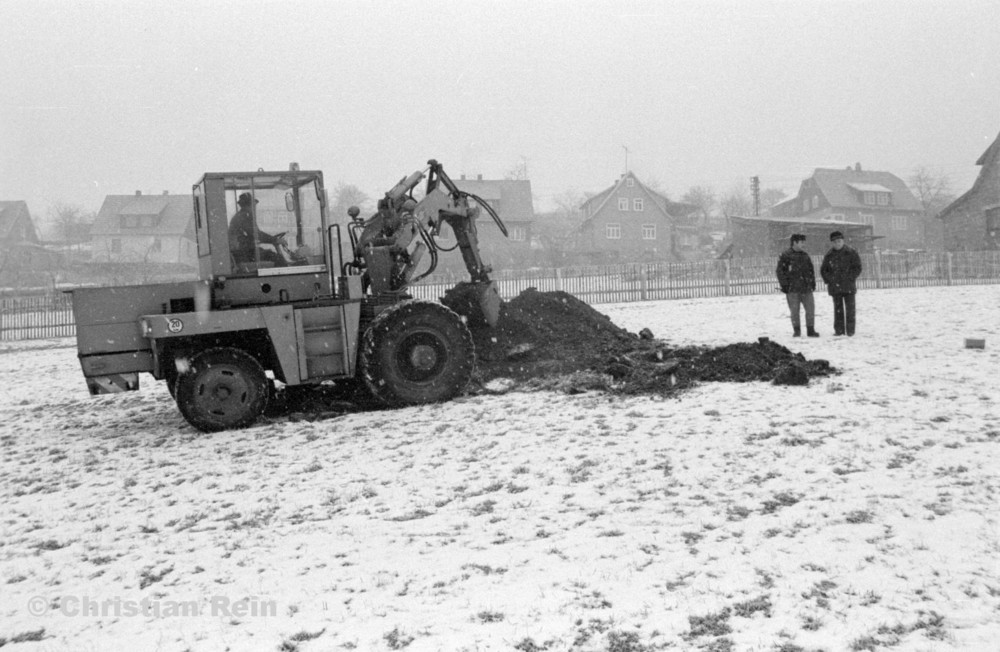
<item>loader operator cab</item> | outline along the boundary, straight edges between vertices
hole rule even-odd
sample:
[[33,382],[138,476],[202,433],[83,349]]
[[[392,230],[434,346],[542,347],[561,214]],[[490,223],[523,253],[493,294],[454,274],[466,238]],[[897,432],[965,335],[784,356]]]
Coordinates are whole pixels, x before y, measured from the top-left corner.
[[193,209],[199,260],[199,278],[212,284],[215,303],[225,306],[255,305],[312,299],[331,294],[331,268],[336,262],[329,259],[330,247],[323,245],[327,232],[327,207],[322,175],[320,171],[299,171],[294,163],[288,171],[268,172],[206,173],[193,187]]

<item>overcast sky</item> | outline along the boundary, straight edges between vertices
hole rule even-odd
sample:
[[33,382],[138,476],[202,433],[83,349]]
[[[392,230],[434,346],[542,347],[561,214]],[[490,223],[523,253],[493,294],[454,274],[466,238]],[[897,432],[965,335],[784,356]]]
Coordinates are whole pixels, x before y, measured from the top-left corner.
[[691,185],[712,185],[720,194],[758,174],[763,188],[778,187],[792,195],[814,168],[854,165],[893,172],[904,179],[919,165],[949,174],[958,193],[970,187],[979,169],[974,163],[1000,130],[1000,7],[994,0],[622,2],[260,1],[0,1],[0,200],[24,200],[38,218],[57,200],[96,211],[107,194],[187,192],[204,171],[286,169],[290,161],[324,171],[328,185],[351,182],[375,198],[433,157],[450,173],[497,178],[524,162],[540,211],[564,191],[600,192],[628,167],[678,200]]

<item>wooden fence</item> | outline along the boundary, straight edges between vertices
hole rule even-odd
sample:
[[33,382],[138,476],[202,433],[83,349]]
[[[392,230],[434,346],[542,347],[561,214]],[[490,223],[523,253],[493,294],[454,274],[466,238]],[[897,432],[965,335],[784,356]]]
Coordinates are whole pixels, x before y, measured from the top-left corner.
[[[503,271],[493,274],[502,298],[511,299],[530,286],[542,291],[564,291],[592,304],[655,300],[767,294],[778,292],[775,274],[776,258],[747,258],[679,263],[626,264],[589,267]],[[860,289],[874,289],[979,284],[1000,284],[1000,252],[963,252],[955,253],[869,254],[862,256],[863,272],[858,284]],[[0,297],[0,341],[74,336],[70,295],[60,292],[38,296]],[[463,278],[448,276],[431,276],[412,288],[411,295],[434,300]],[[817,273],[817,292],[826,292],[818,273],[822,256],[813,256]]]

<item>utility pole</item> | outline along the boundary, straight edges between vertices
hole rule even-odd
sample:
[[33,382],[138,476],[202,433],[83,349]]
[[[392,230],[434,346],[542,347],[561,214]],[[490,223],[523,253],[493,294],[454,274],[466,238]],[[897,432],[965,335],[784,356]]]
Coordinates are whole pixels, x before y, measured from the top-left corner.
[[753,176],[750,178],[751,184],[751,189],[753,201],[754,216],[759,216],[760,198],[760,184],[758,176]]

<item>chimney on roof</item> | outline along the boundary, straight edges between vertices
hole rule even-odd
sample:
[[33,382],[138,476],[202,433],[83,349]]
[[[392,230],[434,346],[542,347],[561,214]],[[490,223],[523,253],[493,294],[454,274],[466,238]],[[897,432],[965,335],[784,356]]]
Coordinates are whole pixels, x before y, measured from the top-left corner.
[[855,165],[855,171],[857,172],[861,172],[862,170],[862,168],[860,162],[857,162]]
[[483,177],[482,178],[482,174],[477,174],[477,180],[481,181]]
[[164,190],[162,193],[164,196],[169,195],[169,191],[168,190]]
[[141,190],[136,190],[135,192],[135,196],[141,196],[142,193]]
[[460,175],[460,180],[464,180],[466,179],[466,175],[464,173]]

